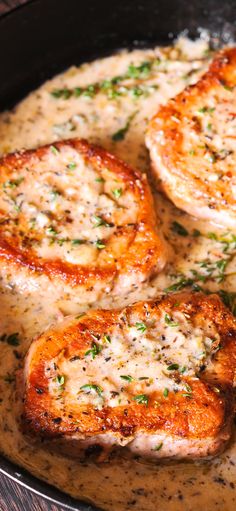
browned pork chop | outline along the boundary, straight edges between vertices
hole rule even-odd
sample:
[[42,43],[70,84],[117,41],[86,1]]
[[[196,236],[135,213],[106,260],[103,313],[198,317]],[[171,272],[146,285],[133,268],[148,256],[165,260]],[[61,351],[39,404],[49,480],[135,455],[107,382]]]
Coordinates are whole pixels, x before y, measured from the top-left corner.
[[234,228],[236,224],[236,79],[236,48],[228,48],[219,52],[211,64],[208,72],[194,85],[187,88],[164,106],[162,106],[152,120],[147,131],[146,142],[150,151],[153,169],[168,197],[180,208],[197,217],[204,218],[223,225]]
[[100,445],[104,447],[127,446],[133,453],[153,457],[198,458],[216,454],[224,448],[230,437],[233,417],[233,388],[236,366],[236,321],[216,295],[206,296],[201,293],[178,293],[156,301],[143,302],[118,310],[94,310],[75,318],[70,317],[65,322],[49,330],[34,340],[26,357],[24,372],[24,430],[48,439],[64,440],[69,449],[71,442],[81,448],[91,445]]
[[153,201],[146,177],[104,150],[79,139],[73,139],[32,150],[5,156],[0,161],[0,265],[17,279],[22,273],[24,287],[28,277],[33,278],[43,275],[50,279],[52,285],[61,284],[63,291],[75,290],[77,300],[95,302],[103,294],[112,293],[122,295],[149,279],[162,269],[166,261],[166,250],[164,242],[161,237],[153,206]]

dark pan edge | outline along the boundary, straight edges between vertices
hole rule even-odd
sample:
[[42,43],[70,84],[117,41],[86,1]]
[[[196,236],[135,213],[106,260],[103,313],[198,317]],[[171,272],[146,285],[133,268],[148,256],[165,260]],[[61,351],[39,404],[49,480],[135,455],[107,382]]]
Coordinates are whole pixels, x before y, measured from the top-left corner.
[[28,490],[41,497],[45,498],[54,504],[63,505],[67,509],[73,511],[100,511],[102,510],[91,504],[76,500],[47,483],[37,478],[32,475],[27,471],[21,467],[16,465],[2,456],[0,454],[0,473],[8,477],[12,480],[19,484],[24,488]]

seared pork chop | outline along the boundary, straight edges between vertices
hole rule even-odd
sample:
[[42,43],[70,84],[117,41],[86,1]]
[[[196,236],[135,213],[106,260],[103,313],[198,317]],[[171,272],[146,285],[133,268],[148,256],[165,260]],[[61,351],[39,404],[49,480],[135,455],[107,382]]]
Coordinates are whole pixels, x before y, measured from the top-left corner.
[[229,227],[235,227],[236,219],[236,76],[236,48],[228,48],[219,52],[211,64],[207,73],[194,85],[188,87],[159,110],[152,120],[147,131],[146,142],[150,152],[154,172],[159,179],[160,185],[176,206],[197,217],[204,218]]
[[18,278],[18,274],[23,274],[22,282],[25,287],[28,276],[37,278],[40,274],[48,277],[55,288],[61,284],[63,292],[75,289],[77,301],[94,302],[103,294],[115,293],[121,295],[144,282],[161,270],[166,262],[166,251],[164,242],[160,236],[151,194],[146,177],[104,150],[79,139],[73,139],[42,147],[36,150],[21,152],[3,157],[0,161],[0,180],[1,184],[0,205],[0,264],[5,270]]
[[206,296],[201,293],[189,293],[173,294],[157,301],[141,302],[119,310],[94,310],[75,318],[70,317],[64,322],[49,330],[34,340],[26,357],[24,371],[24,431],[49,439],[63,440],[69,449],[71,442],[81,448],[91,445],[99,445],[103,447],[126,446],[135,454],[154,457],[198,458],[216,454],[223,449],[231,434],[233,411],[233,385],[236,367],[236,321],[216,295]]

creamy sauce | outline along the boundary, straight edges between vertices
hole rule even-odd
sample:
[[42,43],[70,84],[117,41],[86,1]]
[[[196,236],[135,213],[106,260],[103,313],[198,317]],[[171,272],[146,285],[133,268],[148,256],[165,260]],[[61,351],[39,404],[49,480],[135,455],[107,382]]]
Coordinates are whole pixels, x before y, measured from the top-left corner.
[[[81,461],[50,452],[23,436],[19,428],[19,413],[14,401],[14,377],[32,338],[52,322],[62,318],[65,314],[86,309],[67,300],[58,302],[51,288],[43,284],[39,287],[28,281],[25,286],[18,285],[6,271],[1,278],[1,334],[8,334],[1,338],[0,391],[0,448],[2,453],[40,478],[47,481],[73,496],[91,501],[105,509],[119,511],[134,509],[138,511],[155,511],[157,507],[171,511],[186,509],[197,510],[201,507],[210,510],[234,511],[235,507],[236,450],[232,441],[225,453],[211,461],[194,463],[151,464],[122,458],[95,465],[88,460]],[[207,43],[203,39],[195,43],[181,39],[173,49],[136,50],[130,53],[126,52],[76,68],[72,68],[48,82],[28,97],[11,112],[0,115],[0,153],[27,148],[73,136],[80,136],[102,145],[143,171],[148,171],[149,165],[148,154],[144,144],[144,135],[147,122],[157,109],[158,105],[177,93],[190,83],[194,83],[207,66],[209,59]],[[170,260],[165,270],[142,290],[138,289],[124,298],[123,304],[155,296],[167,288],[173,290],[182,288],[187,284],[202,287],[211,291],[218,291],[236,312],[236,283],[235,276],[236,234],[196,220],[178,210],[160,194],[153,189],[157,211],[162,221],[163,232],[171,247]],[[116,302],[105,297],[102,304],[107,307],[116,307]]]

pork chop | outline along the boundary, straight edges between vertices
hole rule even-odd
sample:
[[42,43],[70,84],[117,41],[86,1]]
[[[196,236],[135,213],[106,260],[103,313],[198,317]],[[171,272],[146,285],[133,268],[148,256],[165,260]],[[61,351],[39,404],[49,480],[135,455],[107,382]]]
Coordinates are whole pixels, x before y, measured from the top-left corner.
[[153,169],[160,182],[161,187],[176,206],[197,217],[209,220],[221,225],[234,228],[236,220],[236,89],[236,48],[232,47],[220,51],[211,64],[209,69],[195,85],[188,87],[165,105],[161,107],[150,123],[145,141],[150,151]]
[[151,457],[199,458],[215,455],[224,448],[230,437],[233,417],[233,388],[236,366],[236,321],[216,295],[206,296],[201,293],[176,293],[155,301],[140,302],[119,310],[94,310],[75,318],[70,317],[63,323],[53,327],[33,341],[25,360],[24,373],[24,411],[23,415],[24,429],[27,433],[55,441],[64,441],[69,449],[71,442],[80,449],[93,445],[112,448],[116,446],[126,446],[135,454]]
[[41,274],[51,280],[50,284],[58,290],[61,284],[62,292],[75,290],[77,301],[94,302],[104,294],[118,294],[122,296],[136,286],[140,286],[162,269],[166,261],[166,246],[161,236],[153,205],[153,201],[146,177],[103,149],[92,145],[82,140],[74,139],[60,142],[33,150],[7,155],[0,160],[0,261],[1,269],[14,276],[16,281],[21,274],[24,288],[29,277],[37,279]]

